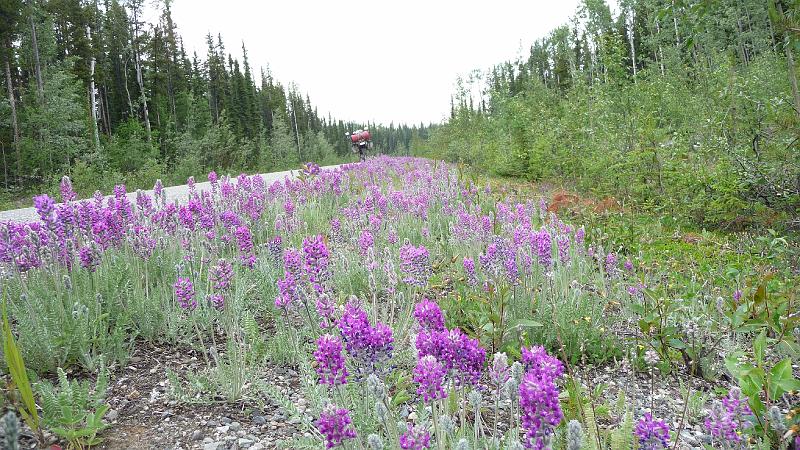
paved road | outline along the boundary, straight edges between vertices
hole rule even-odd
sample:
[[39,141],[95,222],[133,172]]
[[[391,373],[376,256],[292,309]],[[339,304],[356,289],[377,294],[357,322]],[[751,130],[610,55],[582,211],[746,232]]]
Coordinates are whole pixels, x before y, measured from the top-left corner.
[[[15,210],[0,211],[0,222],[7,221],[14,221],[23,222],[38,221],[39,217],[34,207],[15,209]],[[164,188],[167,202],[171,202],[175,200],[179,202],[184,202],[188,200],[189,194],[189,189],[187,185],[182,185]],[[294,177],[298,172],[296,169],[292,171],[286,171],[260,174],[267,184],[277,180],[281,180],[288,176]],[[199,182],[195,184],[196,191],[211,190],[210,182]],[[129,200],[135,204],[136,192],[127,193]],[[323,166],[322,169],[332,169],[338,167],[336,164],[331,166]],[[152,194],[152,189],[145,192]],[[110,195],[105,198],[111,197]]]

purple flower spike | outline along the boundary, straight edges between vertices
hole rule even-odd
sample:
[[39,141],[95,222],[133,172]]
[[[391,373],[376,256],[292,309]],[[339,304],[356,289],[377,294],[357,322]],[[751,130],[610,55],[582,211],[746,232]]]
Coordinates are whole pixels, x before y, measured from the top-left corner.
[[175,295],[181,308],[188,310],[194,310],[197,306],[193,284],[189,278],[185,277],[178,277],[177,281],[174,283]]
[[660,450],[669,448],[669,429],[666,423],[660,420],[655,421],[650,413],[645,413],[643,418],[639,420],[635,428],[634,434],[639,442],[638,450]]
[[407,430],[400,435],[399,440],[400,448],[403,450],[422,450],[430,448],[431,437],[429,432],[419,425],[413,426],[409,423],[407,426]]
[[319,382],[322,384],[328,384],[332,386],[346,384],[348,373],[345,364],[345,360],[342,351],[342,344],[338,338],[329,334],[326,334],[317,339],[317,350],[313,353],[318,365],[316,370],[320,378]]
[[524,443],[526,448],[541,450],[547,446],[555,428],[564,417],[558,399],[559,393],[552,379],[538,377],[536,373],[529,372],[524,377],[519,387],[519,393],[520,411],[522,428],[525,433]]
[[753,414],[747,403],[748,399],[741,396],[741,391],[737,388],[732,388],[727,397],[723,398],[721,402],[715,402],[709,415],[704,424],[711,434],[714,442],[723,444],[728,448],[738,448],[743,439],[741,434],[744,429],[750,427],[752,424],[745,419],[746,416],[752,416]]
[[442,364],[432,355],[428,355],[420,358],[414,371],[414,381],[419,384],[417,391],[418,395],[422,396],[425,403],[447,397],[443,387],[444,377],[447,371]]
[[436,303],[425,298],[415,306],[414,315],[420,326],[425,331],[442,331],[445,329],[444,322],[444,318],[441,310]]
[[326,449],[330,449],[342,445],[345,440],[354,439],[356,436],[356,431],[351,425],[352,421],[348,410],[343,408],[338,408],[332,404],[328,404],[323,410],[315,424],[320,433],[325,437],[326,445]]

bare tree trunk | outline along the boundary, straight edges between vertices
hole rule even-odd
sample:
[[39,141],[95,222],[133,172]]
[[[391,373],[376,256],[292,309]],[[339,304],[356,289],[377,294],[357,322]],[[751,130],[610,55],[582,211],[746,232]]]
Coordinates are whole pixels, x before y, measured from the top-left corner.
[[299,162],[302,162],[302,156],[299,137],[299,131],[298,129],[295,108],[293,100],[291,103],[292,107],[292,111],[294,127],[295,129],[297,148],[298,148]]
[[130,91],[128,85],[128,80],[127,61],[123,61],[123,66],[124,84],[127,97],[127,100],[129,108],[129,117],[134,115],[134,110],[131,96]]
[[37,32],[33,17],[33,3],[29,1],[30,10],[29,21],[31,28],[31,39],[34,55],[35,73],[37,84],[37,92],[39,100],[43,101],[43,83],[41,71],[40,56],[38,45]]
[[637,71],[637,65],[635,49],[634,41],[635,25],[635,11],[632,7],[630,12],[631,18],[631,27],[629,35],[629,42],[631,55],[633,75],[634,82],[636,85]]
[[92,118],[92,123],[94,142],[96,152],[100,152],[99,132],[97,123],[98,119],[97,108],[97,102],[95,88],[95,70],[96,62],[93,56],[90,61],[90,83],[89,90],[90,106]]
[[659,61],[661,75],[663,76],[665,75],[664,60],[663,51],[661,43],[660,34],[661,33],[660,26],[658,19],[656,19],[655,22],[657,34],[658,43]]
[[[798,88],[798,83],[794,58],[791,46],[791,42],[789,36],[789,32],[787,31],[784,38],[785,42],[784,49],[787,59],[788,69],[790,81],[792,87],[792,91],[796,113],[800,117],[800,91]],[[775,1],[781,18],[785,17],[783,9],[780,1]]]
[[133,38],[132,39],[133,44],[134,60],[137,77],[137,81],[140,89],[140,101],[142,106],[147,138],[148,142],[152,142],[152,135],[145,89],[139,56],[137,40],[138,42],[138,30],[139,26],[138,17],[138,7],[134,4],[133,7],[134,19],[132,25]]
[[13,143],[15,148],[17,171],[16,177],[18,181],[22,173],[22,161],[20,143],[20,137],[13,83],[11,76],[10,63],[10,54],[13,50],[10,42],[6,41],[7,51],[3,52],[4,56],[4,69],[8,94],[8,100],[10,105],[13,136]]

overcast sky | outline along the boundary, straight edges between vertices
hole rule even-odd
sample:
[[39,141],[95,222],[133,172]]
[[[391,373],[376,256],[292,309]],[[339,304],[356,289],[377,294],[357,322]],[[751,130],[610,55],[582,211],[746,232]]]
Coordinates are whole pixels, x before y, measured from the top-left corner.
[[205,35],[221,33],[227,52],[240,56],[242,41],[247,45],[250,62],[257,74],[261,66],[269,65],[276,79],[285,85],[294,81],[302,93],[308,93],[320,114],[346,120],[405,123],[440,122],[449,112],[449,104],[457,75],[467,75],[472,69],[484,69],[527,52],[532,42],[567,21],[577,8],[578,0],[494,0],[490,2],[438,0],[371,1],[361,0],[326,1],[304,0],[261,1],[257,0],[174,0],[173,15],[188,52],[196,50],[203,60],[206,54]]

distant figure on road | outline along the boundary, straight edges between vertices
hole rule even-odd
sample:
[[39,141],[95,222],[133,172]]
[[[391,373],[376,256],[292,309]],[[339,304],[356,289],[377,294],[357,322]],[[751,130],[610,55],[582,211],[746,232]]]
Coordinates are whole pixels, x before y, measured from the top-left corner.
[[358,153],[360,161],[365,161],[366,157],[366,151],[372,149],[372,143],[370,134],[368,128],[364,128],[363,130],[360,129],[352,133],[345,133],[346,137],[349,137],[351,144],[353,153]]

